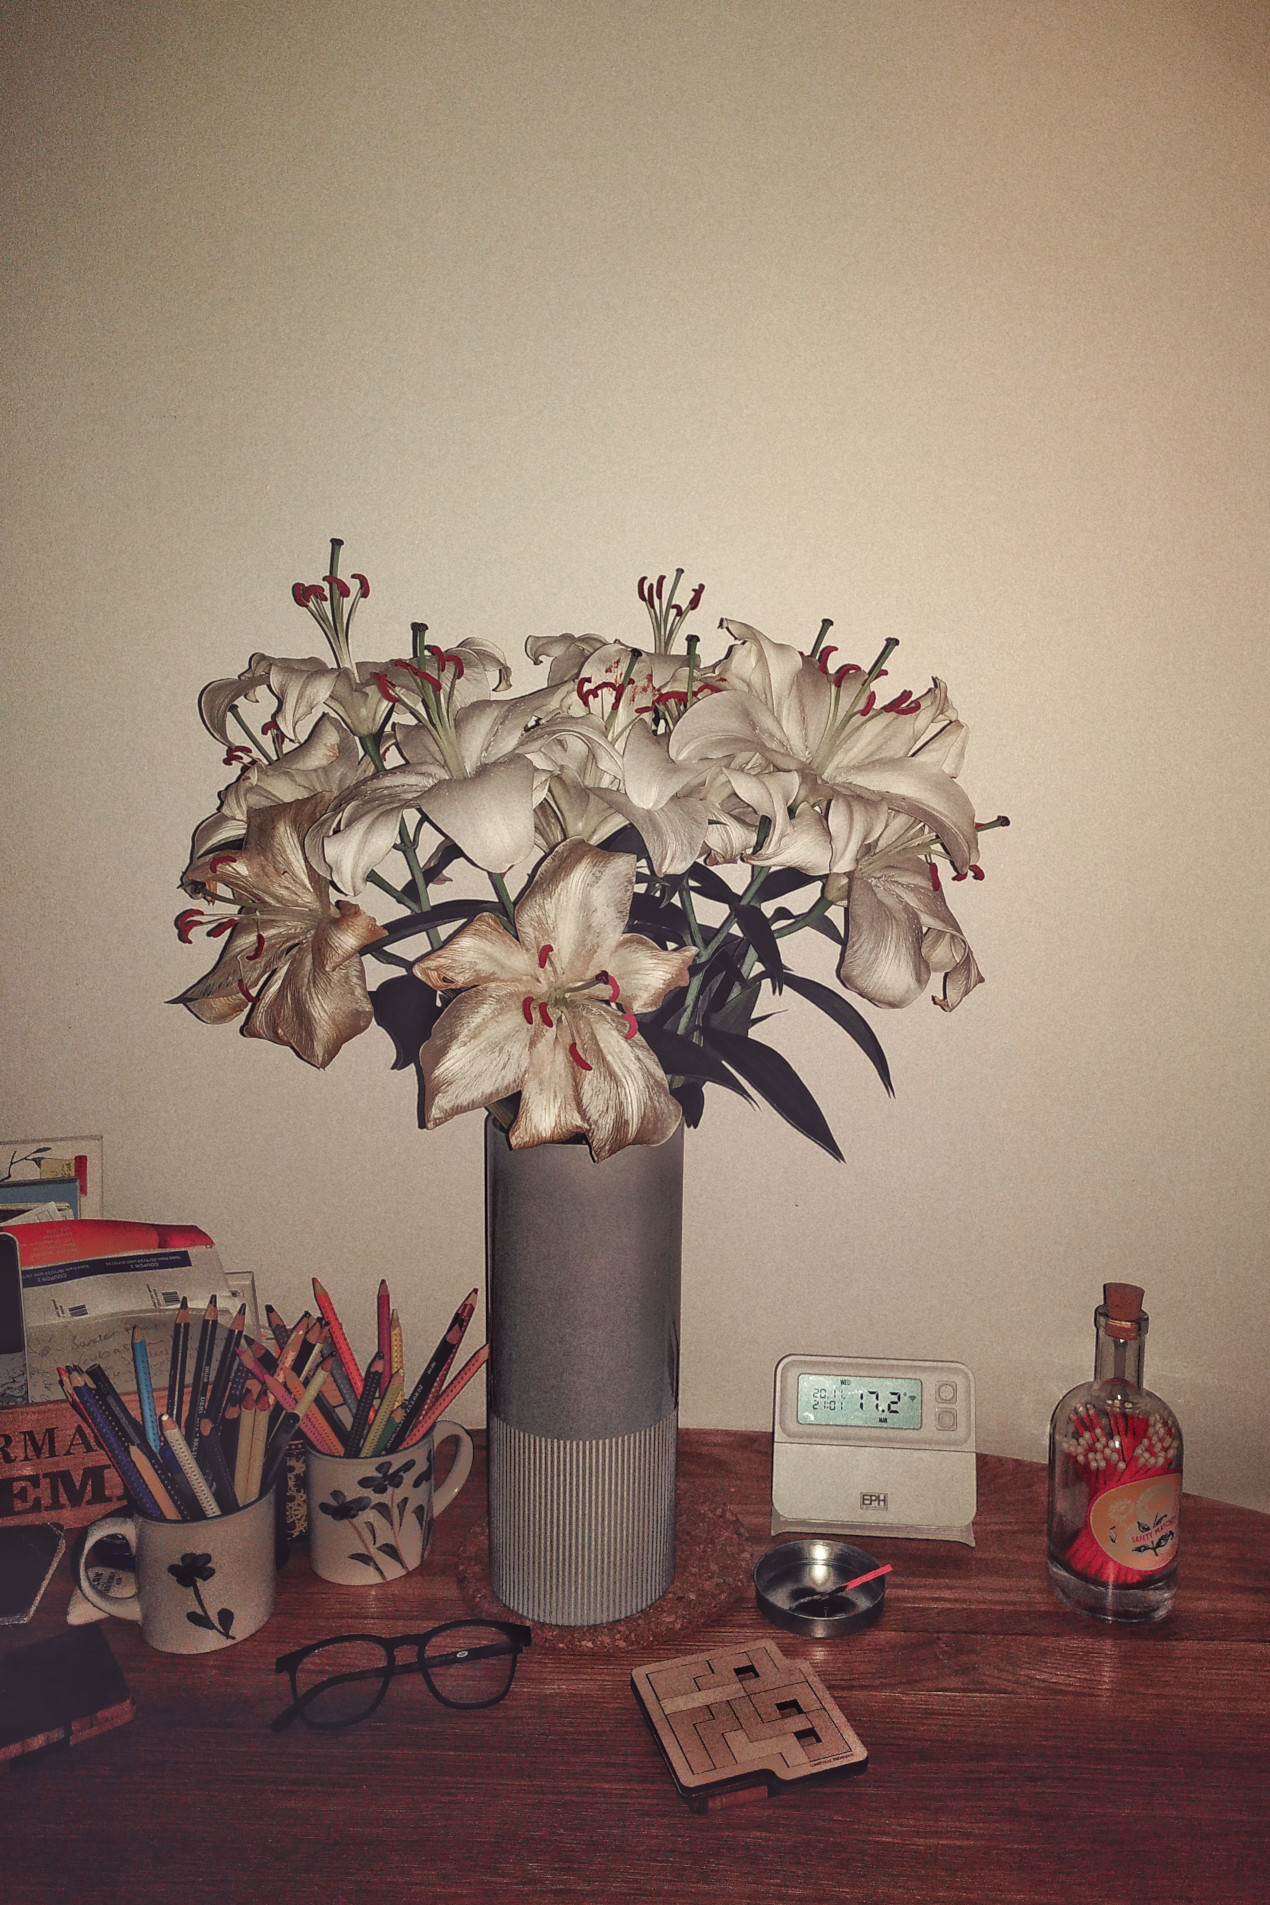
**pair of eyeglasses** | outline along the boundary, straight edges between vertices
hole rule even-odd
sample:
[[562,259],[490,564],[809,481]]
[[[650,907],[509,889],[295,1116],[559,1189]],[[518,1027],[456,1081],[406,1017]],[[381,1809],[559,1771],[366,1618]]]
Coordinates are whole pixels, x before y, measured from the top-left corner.
[[466,1709],[484,1708],[502,1701],[512,1686],[520,1653],[532,1643],[531,1630],[522,1624],[477,1620],[447,1622],[423,1633],[387,1638],[368,1635],[343,1635],[310,1644],[275,1660],[275,1671],[289,1676],[294,1701],[271,1722],[271,1731],[281,1731],[298,1717],[311,1727],[330,1730],[352,1726],[366,1719],[381,1703],[394,1676],[418,1670],[433,1696],[447,1707]]

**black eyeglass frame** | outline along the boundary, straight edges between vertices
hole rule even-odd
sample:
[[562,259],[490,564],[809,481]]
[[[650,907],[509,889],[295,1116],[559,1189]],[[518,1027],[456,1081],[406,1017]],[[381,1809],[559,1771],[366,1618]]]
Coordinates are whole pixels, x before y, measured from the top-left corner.
[[[476,1710],[498,1704],[512,1688],[521,1652],[532,1644],[532,1630],[524,1624],[478,1619],[448,1621],[421,1633],[389,1637],[364,1633],[335,1635],[316,1641],[275,1659],[275,1673],[288,1673],[294,1701],[270,1723],[271,1731],[280,1732],[298,1717],[314,1730],[341,1730],[361,1723],[375,1712],[385,1697],[390,1681],[399,1675],[418,1670],[433,1697],[442,1705],[461,1710]],[[441,1692],[432,1678],[425,1660],[425,1646],[444,1633],[475,1628],[491,1631],[511,1643],[511,1663],[506,1685],[489,1699],[456,1701]],[[365,1669],[354,1676],[334,1674],[300,1694],[296,1674],[301,1664],[322,1649],[350,1642],[367,1642],[386,1650],[385,1666]],[[306,1708],[333,1682],[379,1677],[382,1685],[367,1710],[351,1719],[326,1720],[310,1718]],[[413,1645],[417,1651],[413,1662],[398,1664],[397,1649]],[[476,1657],[505,1651],[501,1646],[480,1650]],[[471,1650],[464,1650],[458,1657],[473,1657]]]

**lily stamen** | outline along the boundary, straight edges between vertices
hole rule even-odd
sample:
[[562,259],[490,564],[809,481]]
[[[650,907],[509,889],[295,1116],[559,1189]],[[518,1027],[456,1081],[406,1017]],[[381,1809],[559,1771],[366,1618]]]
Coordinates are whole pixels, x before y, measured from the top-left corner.
[[593,1069],[589,1062],[583,1058],[575,1042],[571,1042],[569,1049],[569,1056],[580,1069],[588,1072]]

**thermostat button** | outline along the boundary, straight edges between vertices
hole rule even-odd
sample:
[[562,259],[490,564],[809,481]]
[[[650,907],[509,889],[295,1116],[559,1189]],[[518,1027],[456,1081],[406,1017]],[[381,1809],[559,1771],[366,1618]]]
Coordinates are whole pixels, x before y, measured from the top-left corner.
[[[936,1393],[938,1402],[951,1403],[956,1402],[957,1394],[956,1385],[952,1382],[944,1381],[938,1384]],[[941,1422],[940,1426],[945,1426]]]
[[958,1425],[958,1418],[956,1410],[944,1408],[937,1411],[936,1416],[936,1428],[943,1431],[951,1431],[956,1429]]

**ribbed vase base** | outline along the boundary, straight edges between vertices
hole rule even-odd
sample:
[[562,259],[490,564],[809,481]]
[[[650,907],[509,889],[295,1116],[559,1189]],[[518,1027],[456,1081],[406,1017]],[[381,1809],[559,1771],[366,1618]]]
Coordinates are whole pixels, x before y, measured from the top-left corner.
[[531,1434],[513,1427],[491,1412],[488,1418],[490,1581],[499,1601],[528,1619],[565,1626],[581,1626],[623,1619],[648,1606],[668,1590],[674,1575],[675,1495],[677,1412],[673,1411],[650,1428],[611,1438],[568,1440]]

